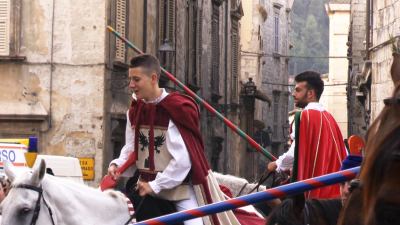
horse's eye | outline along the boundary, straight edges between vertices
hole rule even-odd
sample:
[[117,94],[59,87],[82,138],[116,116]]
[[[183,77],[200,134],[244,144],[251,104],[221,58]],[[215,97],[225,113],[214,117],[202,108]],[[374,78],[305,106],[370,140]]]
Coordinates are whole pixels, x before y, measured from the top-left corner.
[[23,214],[21,215],[29,213],[31,210],[30,208],[25,207],[20,209],[20,214]]

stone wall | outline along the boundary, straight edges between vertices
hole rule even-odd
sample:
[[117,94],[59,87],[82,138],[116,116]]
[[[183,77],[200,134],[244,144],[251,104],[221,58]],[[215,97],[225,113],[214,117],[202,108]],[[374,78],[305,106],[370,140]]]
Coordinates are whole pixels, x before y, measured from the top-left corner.
[[372,67],[372,76],[371,99],[371,117],[372,121],[377,117],[384,106],[383,99],[389,97],[392,93],[394,87],[390,75],[390,69],[392,61],[392,52],[391,45],[387,42],[392,37],[400,38],[400,13],[400,1],[396,0],[390,1],[385,1],[373,0],[373,36],[373,49],[371,53]]
[[359,90],[357,82],[362,75],[363,77],[363,68],[365,68],[364,60],[366,57],[366,0],[351,0],[350,15],[349,50],[349,56],[352,56],[349,60],[349,70],[350,78],[347,91],[348,101],[348,129],[349,135],[356,134],[356,135],[365,136],[367,129],[367,125],[366,116],[368,115],[365,109],[365,94],[360,90]]
[[[272,102],[271,106],[264,103],[262,106],[262,113],[261,120],[265,122],[267,128],[270,127],[272,139],[272,145],[267,148],[272,151],[275,156],[278,156],[282,153],[287,150],[286,145],[288,130],[288,100],[290,92],[288,84],[288,58],[284,57],[288,55],[289,47],[290,12],[291,8],[288,8],[287,1],[280,0],[278,1],[264,1],[264,5],[268,13],[268,18],[264,23],[261,29],[262,31],[262,43],[264,56],[261,59],[262,82],[261,90],[269,96]],[[279,25],[278,51],[275,51],[275,40],[274,35],[275,17],[275,13],[278,13]]]
[[[67,1],[53,1],[40,0],[36,1],[23,0],[21,10],[20,56],[25,56],[27,60],[16,62],[12,60],[4,61],[0,66],[0,73],[2,78],[0,100],[2,105],[13,104],[12,110],[1,111],[0,121],[1,125],[0,136],[25,137],[32,135],[38,135],[40,144],[39,153],[44,154],[65,155],[77,157],[90,157],[95,158],[96,182],[100,179],[102,172],[101,164],[102,160],[103,140],[103,116],[104,80],[105,68],[104,64],[105,48],[105,1],[95,0],[85,1],[80,3]],[[39,122],[36,116],[40,116]]]

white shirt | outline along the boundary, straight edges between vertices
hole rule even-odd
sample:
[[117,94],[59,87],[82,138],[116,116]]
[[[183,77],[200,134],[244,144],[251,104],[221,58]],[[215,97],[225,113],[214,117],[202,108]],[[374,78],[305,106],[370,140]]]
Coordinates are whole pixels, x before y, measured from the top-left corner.
[[[292,138],[292,143],[288,151],[280,156],[276,161],[277,169],[278,172],[292,169],[294,160],[295,140],[295,126],[293,126],[292,128],[292,132],[290,135],[291,140]],[[311,109],[321,111],[325,111],[323,105],[317,102],[310,102],[303,110],[307,110]]]
[[[181,135],[178,129],[174,123],[170,119],[166,136],[166,141],[167,149],[172,157],[169,163],[163,172],[159,172],[156,177],[154,181],[148,182],[153,191],[157,194],[163,189],[170,189],[177,186],[181,184],[188,174],[191,168],[191,163],[189,154],[185,144]],[[127,116],[126,135],[125,133],[126,141],[125,146],[121,150],[119,158],[114,159],[110,164],[114,163],[118,166],[120,166],[127,160],[130,153],[134,151],[134,130],[131,126],[128,111]],[[160,97],[153,101],[149,101],[148,103],[158,103],[165,98],[169,94],[162,88],[162,93]],[[121,176],[133,176],[134,170],[137,168],[131,167],[125,171]]]

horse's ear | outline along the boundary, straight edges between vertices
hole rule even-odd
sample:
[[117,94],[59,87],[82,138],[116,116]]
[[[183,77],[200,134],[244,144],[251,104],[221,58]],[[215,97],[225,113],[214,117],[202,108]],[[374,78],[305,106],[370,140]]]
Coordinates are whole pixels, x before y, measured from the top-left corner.
[[299,194],[292,197],[293,201],[293,208],[297,215],[300,215],[304,208],[305,204],[305,197],[303,193],[301,194]]
[[14,168],[14,167],[12,163],[8,161],[3,161],[5,170],[5,173],[7,177],[11,182],[11,184],[14,180],[16,176],[13,170]]
[[33,185],[39,185],[39,184],[43,178],[45,174],[46,170],[46,165],[44,160],[42,159],[40,159],[38,163],[35,163],[33,170],[31,181]]
[[400,53],[395,52],[394,54],[393,52],[393,61],[391,69],[391,73],[392,79],[395,85],[396,84],[400,82]]

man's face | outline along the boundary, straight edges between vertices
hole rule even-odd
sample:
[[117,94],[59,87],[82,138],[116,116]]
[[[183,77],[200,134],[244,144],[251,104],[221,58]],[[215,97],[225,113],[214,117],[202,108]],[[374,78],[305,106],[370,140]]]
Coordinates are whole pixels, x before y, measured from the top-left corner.
[[151,100],[151,96],[153,95],[155,88],[156,83],[157,85],[157,75],[146,70],[141,67],[137,67],[133,68],[129,68],[129,77],[130,81],[129,86],[135,94],[137,98],[138,99]]
[[301,82],[297,82],[294,90],[292,94],[294,101],[296,107],[302,108],[306,107],[309,102],[311,102],[310,97],[310,92],[313,91],[308,88],[306,81]]
[[350,185],[350,181],[346,181],[346,182],[340,184],[340,191],[342,204],[344,205],[344,204],[347,200],[350,194],[350,189],[349,191]]

